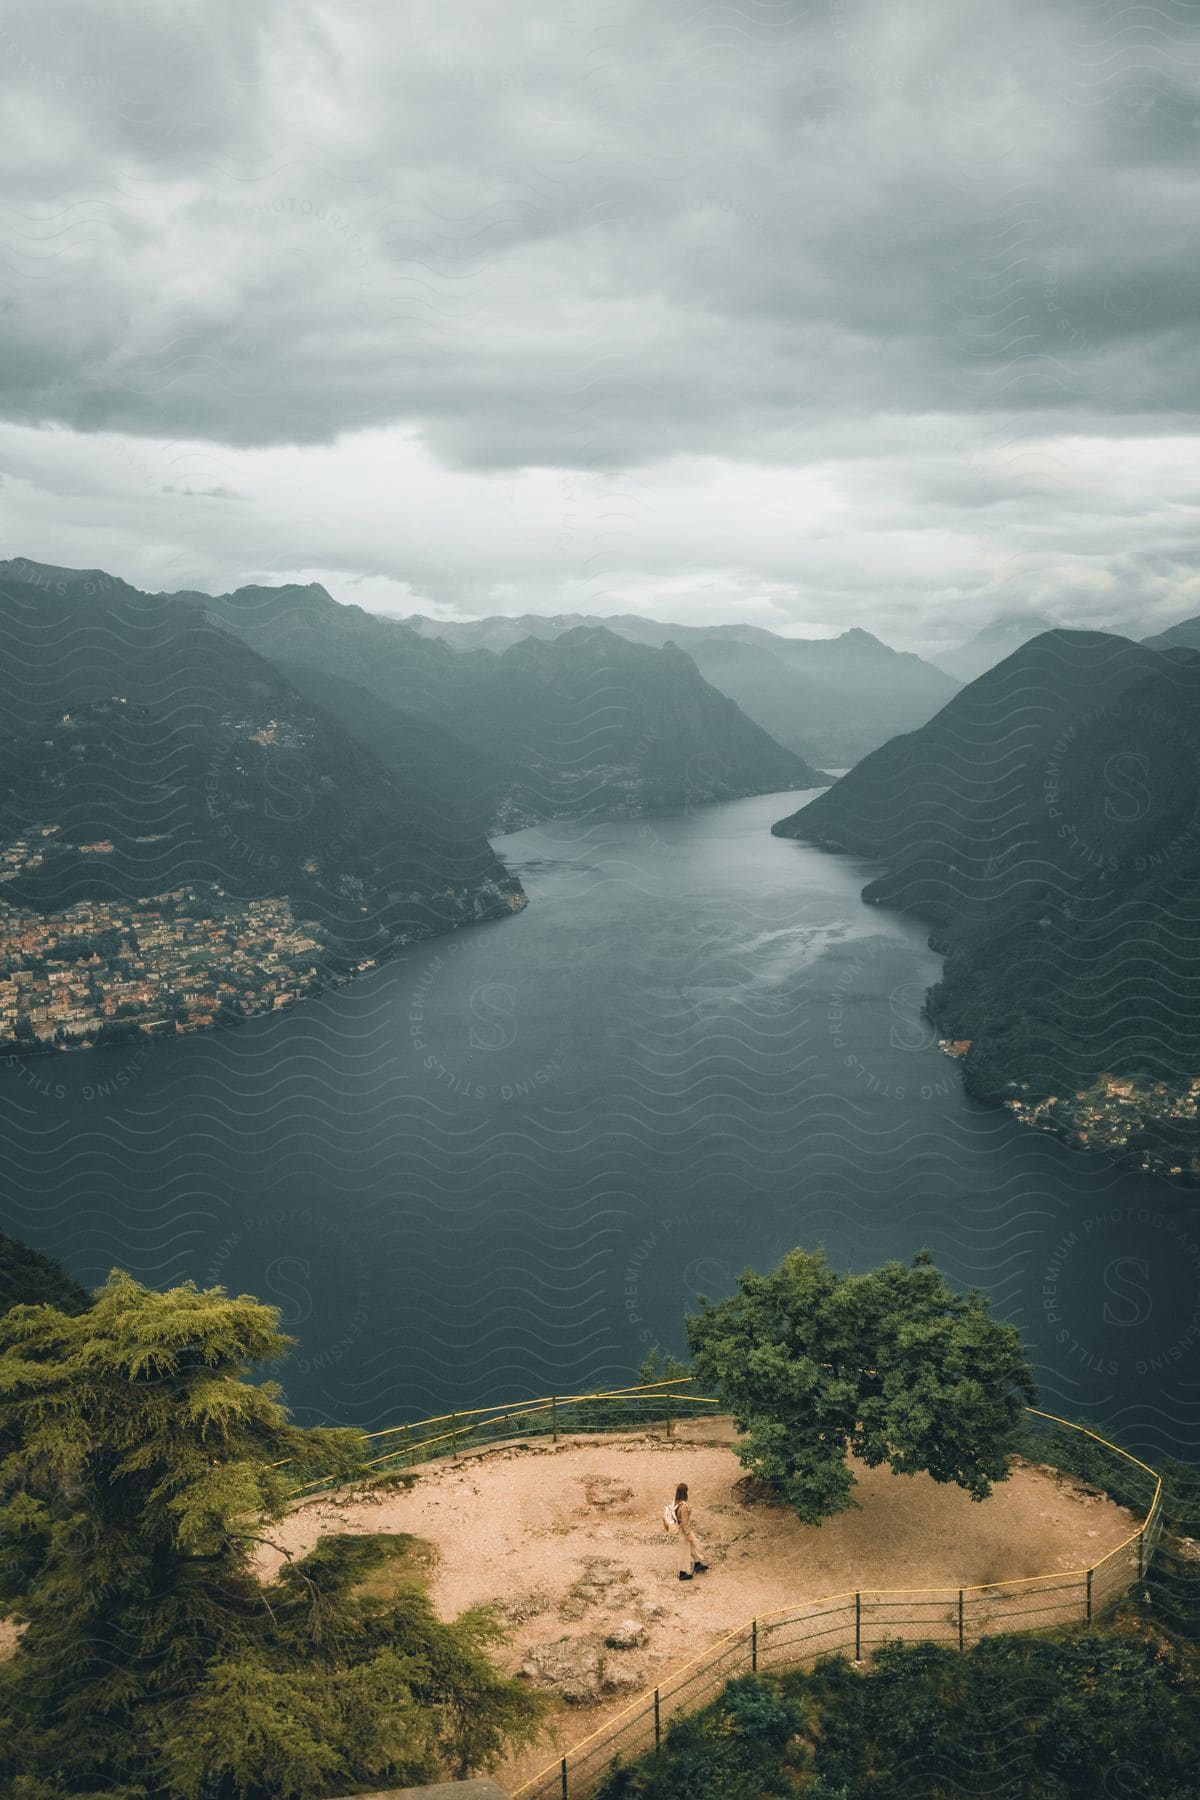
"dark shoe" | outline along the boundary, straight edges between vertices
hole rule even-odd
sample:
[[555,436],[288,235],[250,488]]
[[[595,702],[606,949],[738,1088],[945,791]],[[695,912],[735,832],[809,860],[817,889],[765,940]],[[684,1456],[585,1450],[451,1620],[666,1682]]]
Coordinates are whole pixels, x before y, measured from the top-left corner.
[[684,1571],[679,1571],[679,1580],[684,1581],[688,1581],[693,1578],[691,1574]]
[[702,1562],[697,1562],[693,1564],[693,1573],[700,1572],[707,1572],[709,1567],[710,1566]]

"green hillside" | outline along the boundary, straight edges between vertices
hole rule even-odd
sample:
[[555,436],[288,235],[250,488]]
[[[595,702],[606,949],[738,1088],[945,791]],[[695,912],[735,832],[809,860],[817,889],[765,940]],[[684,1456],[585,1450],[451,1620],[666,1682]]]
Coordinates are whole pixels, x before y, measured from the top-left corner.
[[[88,1044],[144,1026],[155,1029],[204,1024],[279,1005],[417,938],[511,911],[524,900],[473,819],[444,806],[435,747],[423,754],[416,738],[405,768],[387,768],[335,716],[298,691],[281,672],[191,604],[145,595],[100,575],[66,579],[28,564],[8,565],[0,572],[0,900],[4,927],[0,982],[0,1039]],[[219,964],[232,958],[238,972],[222,981]],[[106,979],[120,961],[121,980]]]
[[[497,654],[489,650],[457,650],[404,624],[337,603],[319,587],[245,588],[206,602],[208,614],[273,661],[363,688],[390,708],[441,728],[479,759],[467,765],[468,803],[490,808],[492,829],[511,829],[540,818],[594,816],[617,810],[655,811],[769,791],[819,786],[826,779],[802,757],[780,745],[702,677],[691,658],[675,647],[637,645],[600,626],[578,627],[546,640],[526,638]],[[358,724],[364,740],[377,749],[396,729],[373,709],[361,708]],[[340,716],[353,722],[352,696],[341,689]]]
[[17,1304],[49,1304],[71,1314],[82,1312],[90,1305],[90,1296],[53,1260],[0,1232],[0,1314]]
[[487,648],[499,653],[528,637],[550,642],[583,628],[603,628],[629,641],[658,649],[671,642],[691,656],[704,678],[783,745],[821,767],[847,767],[896,734],[923,724],[958,691],[959,681],[912,654],[895,651],[864,630],[853,629],[829,639],[790,638],[750,625],[685,626],[624,614],[602,620],[578,615],[502,617],[450,623],[417,616],[404,622],[425,638],[444,641],[461,653]]
[[1138,1164],[1185,1172],[1200,1169],[1195,1082],[1200,1076],[1200,657],[1182,650],[1167,655],[1105,634],[1054,632],[1040,636],[966,689],[927,726],[883,747],[810,805],[775,826],[775,832],[881,860],[887,869],[863,891],[869,901],[903,908],[931,921],[947,963],[928,1005],[945,1038],[965,1045],[964,1076],[972,1094],[1010,1105],[1022,1118]]

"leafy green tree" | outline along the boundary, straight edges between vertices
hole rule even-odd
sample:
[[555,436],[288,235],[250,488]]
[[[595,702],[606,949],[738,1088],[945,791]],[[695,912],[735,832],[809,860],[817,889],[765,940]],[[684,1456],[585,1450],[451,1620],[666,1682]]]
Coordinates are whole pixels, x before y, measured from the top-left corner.
[[327,1539],[264,1585],[251,1564],[298,1480],[352,1474],[361,1463],[361,1434],[350,1430],[302,1429],[289,1422],[277,1384],[249,1379],[256,1365],[274,1363],[289,1346],[274,1308],[191,1284],[160,1294],[115,1271],[88,1311],[74,1317],[49,1305],[15,1306],[0,1319],[0,1601],[25,1623],[16,1653],[0,1670],[0,1790],[23,1800],[82,1794],[116,1800],[286,1800],[429,1779],[492,1759],[508,1736],[531,1736],[540,1711],[538,1698],[494,1669],[487,1655],[498,1629],[485,1611],[442,1624],[419,1589],[399,1586],[384,1598],[363,1578],[389,1554],[389,1539]]
[[[655,1388],[667,1383],[685,1382],[693,1374],[690,1365],[656,1344],[648,1350],[637,1370],[637,1384],[642,1387]],[[649,1403],[656,1410],[661,1405],[661,1417],[668,1428],[673,1420],[693,1416],[706,1410],[701,1406],[689,1403],[689,1391],[686,1386],[666,1387],[661,1396],[657,1395]]]
[[685,1379],[693,1374],[690,1364],[669,1352],[665,1352],[656,1344],[647,1353],[638,1369],[636,1382],[641,1386],[654,1386],[662,1383]]
[[927,1473],[940,1483],[954,1482],[980,1501],[1009,1473],[1010,1443],[1024,1405],[1035,1398],[1032,1373],[1015,1329],[992,1319],[985,1296],[952,1291],[924,1251],[908,1266],[893,1261],[864,1276],[838,1275],[822,1254],[794,1250],[767,1276],[748,1273],[739,1279],[737,1294],[715,1306],[705,1301],[686,1324],[696,1375],[721,1387],[744,1438],[737,1447],[742,1465],[786,1499],[805,1523],[815,1523],[854,1504],[850,1453],[872,1468],[887,1462],[896,1474]]

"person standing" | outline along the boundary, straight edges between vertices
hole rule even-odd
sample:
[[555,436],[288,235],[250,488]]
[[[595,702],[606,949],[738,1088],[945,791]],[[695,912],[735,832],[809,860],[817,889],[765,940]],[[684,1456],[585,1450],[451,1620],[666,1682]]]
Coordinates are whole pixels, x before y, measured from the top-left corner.
[[693,1528],[687,1483],[680,1483],[676,1490],[674,1506],[679,1554],[679,1580],[690,1580],[695,1572],[705,1572],[709,1566],[703,1561],[701,1548]]

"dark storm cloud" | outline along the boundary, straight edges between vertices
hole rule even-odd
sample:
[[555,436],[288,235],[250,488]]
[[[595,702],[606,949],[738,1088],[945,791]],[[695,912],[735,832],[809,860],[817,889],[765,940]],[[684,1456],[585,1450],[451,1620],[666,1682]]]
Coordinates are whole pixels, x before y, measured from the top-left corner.
[[[1196,10],[1080,6],[654,5],[588,9],[209,4],[166,10],[9,5],[0,31],[8,124],[23,145],[23,176],[5,211],[4,410],[9,420],[244,445],[324,442],[366,428],[411,422],[445,461],[477,470],[541,464],[612,470],[683,452],[788,462],[817,432],[881,414],[963,413],[1019,434],[1028,415],[1052,433],[1137,419],[1139,431],[1190,426],[1199,401],[1197,359],[1187,354],[1200,266],[1194,230],[1198,42]],[[985,504],[968,478],[965,505]]]

